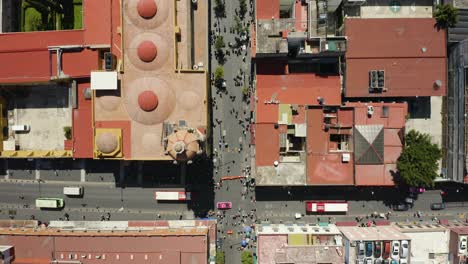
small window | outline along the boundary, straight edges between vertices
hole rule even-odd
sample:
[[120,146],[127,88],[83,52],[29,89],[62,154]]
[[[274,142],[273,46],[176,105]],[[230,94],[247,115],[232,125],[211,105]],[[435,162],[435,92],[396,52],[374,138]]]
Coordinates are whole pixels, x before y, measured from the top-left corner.
[[429,259],[435,259],[435,253],[429,253],[428,256]]
[[349,135],[334,134],[330,134],[330,150],[343,151],[348,151],[349,149]]
[[382,112],[381,117],[384,118],[388,118],[389,116],[389,107],[387,106],[382,106]]

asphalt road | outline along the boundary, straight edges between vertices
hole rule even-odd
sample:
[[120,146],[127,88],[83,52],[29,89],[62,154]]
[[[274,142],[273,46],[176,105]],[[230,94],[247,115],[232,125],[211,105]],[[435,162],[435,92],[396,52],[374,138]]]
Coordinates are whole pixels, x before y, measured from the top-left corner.
[[[234,31],[236,12],[239,8],[239,0],[231,1],[225,0],[226,17],[216,19],[215,12],[211,12],[211,28],[214,40],[217,35],[222,35],[226,46],[223,50],[225,55],[224,72],[225,88],[220,88],[212,85],[213,121],[213,148],[215,149],[213,157],[213,181],[219,183],[222,176],[233,176],[244,175],[245,169],[250,166],[250,140],[249,125],[250,109],[249,102],[243,98],[242,89],[245,85],[250,88],[249,78],[250,74],[250,48],[247,41],[245,49],[241,48],[243,44],[235,40],[242,37]],[[234,181],[225,181],[219,189],[215,189],[215,202],[226,201],[232,202],[232,209],[224,211],[223,216],[219,216],[218,234],[220,250],[225,252],[225,263],[240,263],[240,244],[245,235],[237,232],[242,232],[246,226],[250,226],[256,220],[247,216],[255,206],[251,201],[254,197],[254,193],[249,191],[238,179]],[[211,57],[211,68],[213,73],[219,64],[215,57],[214,46],[212,46]],[[248,27],[251,17],[248,10],[242,24]],[[211,0],[212,11],[215,5],[215,1]],[[246,1],[249,11],[251,2]],[[232,236],[226,233],[232,231]],[[245,195],[240,195],[244,191]]]
[[[446,203],[447,208],[442,211],[431,211],[429,206],[433,203],[439,203],[443,201],[439,190],[431,190],[419,195],[415,201],[414,206],[405,212],[395,212],[391,209],[391,205],[400,201],[398,197],[400,195],[399,191],[390,189],[384,190],[374,190],[374,195],[370,194],[368,198],[359,197],[351,198],[357,194],[351,194],[347,199],[349,206],[349,212],[345,215],[329,215],[337,221],[347,221],[354,220],[356,216],[364,217],[375,212],[382,213],[392,212],[392,221],[414,220],[414,213],[418,211],[422,212],[426,219],[431,219],[434,215],[438,218],[453,219],[457,219],[464,214],[468,218],[468,202],[459,201]],[[325,193],[314,195],[309,194],[305,196],[293,191],[288,196],[287,191],[278,191],[275,193],[270,190],[263,190],[257,187],[257,200],[256,204],[257,212],[257,218],[260,220],[268,219],[273,222],[284,221],[294,221],[294,217],[295,213],[306,214],[305,218],[312,222],[316,222],[320,215],[307,215],[305,210],[305,200],[329,200],[333,195]],[[381,195],[377,194],[379,191],[384,193]],[[275,195],[275,199],[269,198]],[[328,218],[328,216],[322,215]]]
[[[154,201],[154,188],[140,188],[136,187],[126,188],[117,188],[111,184],[86,184],[84,188],[84,195],[80,198],[73,198],[63,195],[63,187],[71,185],[68,183],[47,183],[27,182],[13,183],[1,182],[0,187],[1,198],[0,205],[0,209],[13,210],[17,210],[18,215],[30,215],[29,211],[35,209],[35,199],[41,197],[64,198],[65,202],[65,207],[63,212],[71,211],[75,217],[81,217],[79,213],[102,214],[106,212],[125,213],[129,219],[133,219],[138,218],[140,213],[149,214],[153,219],[155,215],[160,214],[162,218],[177,218],[182,214],[184,219],[194,216],[186,203],[166,203]],[[56,220],[56,213],[47,214],[39,213],[38,219],[43,221]],[[21,212],[25,210],[29,212]]]

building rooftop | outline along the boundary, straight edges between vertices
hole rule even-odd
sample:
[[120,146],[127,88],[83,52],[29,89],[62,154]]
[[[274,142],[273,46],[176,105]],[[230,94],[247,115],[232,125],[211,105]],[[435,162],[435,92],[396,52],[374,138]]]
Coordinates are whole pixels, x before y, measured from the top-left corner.
[[93,263],[91,259],[99,259],[103,263],[114,263],[118,261],[133,261],[138,264],[147,261],[156,261],[163,259],[171,263],[208,263],[210,253],[209,248],[215,247],[216,236],[215,221],[142,221],[92,222],[78,221],[70,222],[52,221],[50,227],[25,227],[9,228],[0,228],[0,245],[14,245],[15,263],[33,263],[28,261],[32,259],[39,260],[49,264],[51,260],[59,260],[64,261],[79,260],[83,263]]
[[392,240],[410,240],[410,237],[404,234],[398,230],[394,227],[390,226],[383,226],[363,227],[359,227],[341,226],[337,228],[342,232],[343,236],[352,242],[357,241],[369,241]]
[[[257,172],[256,179],[258,185],[370,185],[377,186],[394,185],[393,173],[396,169],[396,162],[403,148],[403,132],[407,110],[407,105],[403,103],[347,103],[340,107],[334,107],[286,105],[275,105],[284,118],[277,123],[257,123],[255,127],[256,138],[255,145],[257,153],[263,153],[256,157]],[[368,114],[370,106],[373,110],[372,116]],[[302,126],[305,126],[303,136],[301,132]],[[289,142],[288,149],[283,141]],[[274,166],[276,160],[278,165]]]
[[340,230],[336,226],[331,224],[324,226],[313,224],[261,224],[257,226],[256,234],[260,235],[283,234],[303,234],[328,235],[341,234]]
[[288,225],[280,224],[271,225],[263,224],[257,227],[257,236],[258,259],[259,263],[271,264],[290,263],[302,263],[306,264],[325,263],[343,263],[344,259],[344,250],[342,244],[341,234],[335,225],[322,226],[316,225],[302,225],[292,224]]
[[[31,132],[20,136],[12,132],[6,148],[0,148],[1,156],[21,158],[52,157],[140,160],[167,160],[186,161],[203,152],[207,119],[207,97],[208,5],[203,0],[195,6],[186,1],[154,1],[150,0],[132,1],[103,0],[99,1],[83,1],[83,29],[39,32],[0,33],[0,59],[11,62],[8,67],[0,68],[0,84],[15,85],[16,90],[34,90],[40,82],[45,86],[58,85],[54,80],[60,80],[60,93],[53,90],[54,100],[46,101],[47,96],[35,89],[25,101],[14,100],[22,96],[10,96],[3,105],[12,113],[16,111],[11,106],[23,103],[24,118],[15,120],[31,127]],[[180,151],[168,147],[168,140],[175,131],[187,131],[191,138],[172,142]],[[55,116],[52,120],[59,122],[57,126],[52,126],[37,116]],[[63,127],[72,127],[71,138],[64,138]],[[48,107],[36,107],[44,101]],[[17,86],[26,82],[30,87]],[[30,57],[35,57],[35,62],[31,63]]]
[[[370,19],[348,18],[345,21],[345,30],[347,38],[346,67],[346,85],[345,93],[346,97],[383,97],[426,96],[442,96],[446,94],[446,51],[445,30],[438,30],[435,26],[435,20],[431,18],[412,18]],[[376,70],[384,71],[385,86],[382,91],[369,91],[369,80],[370,72]],[[367,28],[363,32],[362,28]]]

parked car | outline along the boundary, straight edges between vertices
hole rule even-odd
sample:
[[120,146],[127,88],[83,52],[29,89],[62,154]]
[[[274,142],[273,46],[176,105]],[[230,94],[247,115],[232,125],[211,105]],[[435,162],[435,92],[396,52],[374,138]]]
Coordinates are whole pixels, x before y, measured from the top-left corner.
[[407,240],[402,240],[401,243],[401,247],[400,258],[405,259],[403,258],[407,258],[409,249],[409,244]]
[[367,242],[365,242],[365,253],[366,257],[371,257],[373,252],[373,243],[369,241]]
[[217,204],[217,208],[220,209],[231,209],[232,207],[232,203],[227,201],[225,202],[218,202]]
[[383,248],[383,252],[382,256],[384,259],[388,259],[390,256],[390,241],[386,241],[382,244],[384,245]]
[[467,237],[465,236],[460,236],[459,242],[460,240],[459,247],[459,253],[463,254],[464,253],[466,252],[467,248]]
[[408,263],[407,259],[401,259],[400,262],[400,264],[407,264]]
[[414,203],[414,199],[409,197],[408,197],[406,198],[405,199],[405,203],[410,204],[408,205],[413,205]]
[[394,259],[392,259],[390,263],[391,264],[398,264],[398,261]]
[[357,256],[358,254],[358,259],[363,259],[365,254],[365,249],[364,242],[358,242],[357,251],[358,249]]
[[382,264],[382,260],[380,258],[376,258],[378,259],[375,259],[374,264]]
[[384,259],[382,263],[383,264],[390,264],[390,259]]
[[445,204],[443,203],[432,203],[430,207],[432,211],[433,210],[441,210],[445,209]]
[[364,260],[362,259],[357,259],[356,262],[356,264],[364,264]]
[[372,258],[368,257],[370,258],[366,258],[365,260],[365,264],[374,264],[372,262]]
[[397,259],[395,260],[399,259],[400,247],[400,242],[398,241],[393,241],[392,243],[392,247],[391,258],[393,259]]
[[423,193],[425,192],[425,188],[419,187],[410,187],[410,192],[417,193]]
[[408,211],[409,209],[409,208],[408,204],[397,204],[393,206],[393,210],[396,211]]
[[382,253],[382,243],[380,242],[375,242],[374,249],[374,258],[380,258]]

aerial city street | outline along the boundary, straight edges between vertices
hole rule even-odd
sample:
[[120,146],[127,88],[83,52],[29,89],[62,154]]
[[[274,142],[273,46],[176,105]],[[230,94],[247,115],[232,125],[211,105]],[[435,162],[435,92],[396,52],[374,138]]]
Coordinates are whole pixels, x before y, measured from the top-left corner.
[[78,263],[245,264],[405,264],[468,264],[468,69],[468,2],[457,0],[221,0],[0,0],[0,125],[3,129],[0,152],[0,264]]

